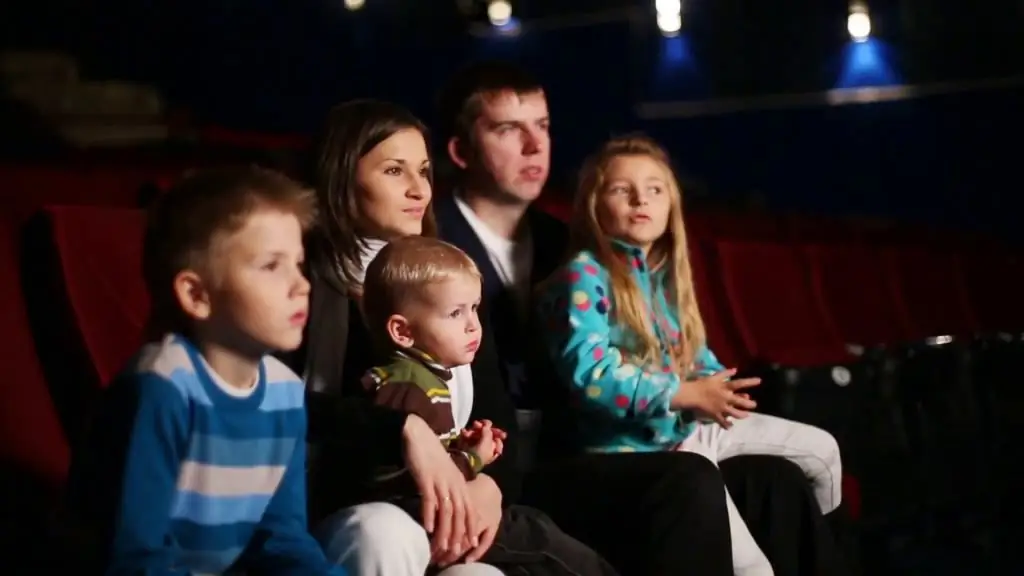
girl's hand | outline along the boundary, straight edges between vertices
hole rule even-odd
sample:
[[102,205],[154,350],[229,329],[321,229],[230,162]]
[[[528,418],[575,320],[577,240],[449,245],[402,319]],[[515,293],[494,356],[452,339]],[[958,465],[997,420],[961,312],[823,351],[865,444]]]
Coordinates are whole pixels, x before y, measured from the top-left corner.
[[746,418],[750,411],[756,408],[756,402],[750,399],[749,395],[741,391],[759,385],[761,381],[759,378],[748,378],[729,380],[736,373],[736,369],[727,369],[703,378],[683,383],[677,396],[673,400],[673,409],[693,409],[704,413],[725,428],[732,427],[729,418]]

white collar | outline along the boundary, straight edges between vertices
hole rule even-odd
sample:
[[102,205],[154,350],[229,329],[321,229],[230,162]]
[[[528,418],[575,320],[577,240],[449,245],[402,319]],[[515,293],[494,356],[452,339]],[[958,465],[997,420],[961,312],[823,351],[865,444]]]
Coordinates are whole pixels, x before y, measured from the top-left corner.
[[361,286],[364,282],[366,269],[370,263],[387,244],[386,241],[374,238],[360,238],[358,240],[360,247],[360,258],[357,269],[353,270],[355,278]]

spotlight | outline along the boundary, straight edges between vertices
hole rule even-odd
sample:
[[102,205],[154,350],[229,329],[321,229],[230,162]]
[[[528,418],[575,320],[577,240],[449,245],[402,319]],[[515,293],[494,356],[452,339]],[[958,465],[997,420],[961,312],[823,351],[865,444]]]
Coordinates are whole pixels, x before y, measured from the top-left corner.
[[871,32],[871,22],[866,5],[859,2],[851,4],[850,11],[847,22],[847,29],[852,39],[856,42],[862,42],[867,40]]
[[500,27],[507,25],[512,17],[512,6],[508,0],[493,0],[488,4],[487,11],[488,19],[493,26]]
[[677,12],[673,13],[669,12],[659,12],[657,15],[657,24],[659,28],[665,36],[674,36],[678,34],[681,29],[681,15]]
[[355,11],[361,9],[365,4],[365,0],[344,0],[345,8],[351,11]]
[[681,4],[681,0],[655,0],[655,7],[656,13],[661,14],[665,13],[669,14],[676,13],[680,13],[682,8]]

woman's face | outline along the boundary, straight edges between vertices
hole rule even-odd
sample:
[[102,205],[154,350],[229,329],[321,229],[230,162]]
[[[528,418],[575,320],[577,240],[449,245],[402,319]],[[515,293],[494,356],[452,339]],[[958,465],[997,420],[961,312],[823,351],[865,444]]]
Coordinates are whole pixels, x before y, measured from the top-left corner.
[[399,131],[380,143],[358,161],[356,179],[358,187],[357,203],[360,223],[370,234],[383,240],[422,234],[422,222],[432,195],[431,185],[429,180],[430,166],[426,143],[422,134],[413,127]]

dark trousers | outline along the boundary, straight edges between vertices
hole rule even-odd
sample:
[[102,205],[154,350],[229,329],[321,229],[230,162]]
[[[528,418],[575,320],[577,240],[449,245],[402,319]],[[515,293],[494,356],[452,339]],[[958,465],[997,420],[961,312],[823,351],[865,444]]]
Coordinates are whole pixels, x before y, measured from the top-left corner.
[[513,505],[505,510],[494,544],[480,561],[494,566],[511,576],[617,576],[618,572],[596,552],[563,531],[545,514],[539,510],[525,506]]
[[[493,544],[479,561],[493,566],[510,576],[618,576],[618,572],[596,552],[560,529],[548,516],[539,510],[527,506],[511,505],[504,510]],[[415,518],[419,517],[421,506],[420,498],[407,498],[394,502]],[[440,569],[432,567],[427,574],[436,574]]]
[[[834,519],[823,516],[807,478],[796,464],[782,458],[773,456],[743,456],[722,461],[720,467],[732,498],[755,540],[772,565],[775,576],[854,576],[858,574],[855,544],[838,540],[837,536],[849,536],[849,531],[843,520],[846,511],[841,507],[832,513]],[[853,550],[844,550],[848,543]]]
[[722,476],[714,464],[699,455],[679,452],[585,455],[542,465],[528,477],[524,498],[531,504],[547,512],[561,528],[601,554],[624,576],[674,576],[680,574],[708,576],[733,576],[729,525]]

